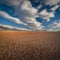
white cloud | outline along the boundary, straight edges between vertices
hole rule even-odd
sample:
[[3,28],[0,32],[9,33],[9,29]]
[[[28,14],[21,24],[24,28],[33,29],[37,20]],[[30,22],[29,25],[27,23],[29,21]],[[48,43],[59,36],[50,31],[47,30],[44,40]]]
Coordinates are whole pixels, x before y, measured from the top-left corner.
[[33,7],[32,6],[31,2],[28,0],[0,0],[0,2],[9,6],[12,6],[15,10],[13,14],[13,15],[17,15],[18,17],[19,18],[15,18],[9,15],[8,13],[0,11],[0,16],[4,17],[5,18],[18,24],[22,24],[28,26],[28,27],[33,29],[34,30],[43,30],[44,28],[45,27],[41,25],[43,24],[39,22],[34,18],[39,17],[47,21],[50,21],[50,18],[56,17],[54,16],[55,10],[60,6],[56,4],[59,3],[60,0],[35,0],[33,1],[37,2],[41,1],[39,2],[42,3],[52,5],[57,5],[50,9],[53,11],[49,12],[45,9],[43,10],[39,13],[38,14],[38,9],[39,9],[44,5],[42,4],[40,4],[37,8],[37,9]]
[[22,2],[25,0],[0,0],[0,4],[1,3],[11,6],[19,6],[21,3]]
[[56,5],[49,10],[55,11],[58,7],[59,9],[59,5],[58,4]]
[[17,14],[21,20],[22,22],[26,23],[28,27],[34,29],[38,30],[38,29],[42,30],[43,28],[42,24],[35,19],[38,15],[37,11],[38,13],[38,10],[36,8],[32,7],[31,3],[29,2],[31,1],[24,1],[20,6],[20,8],[19,8],[14,12],[18,11]]
[[60,0],[36,0],[32,1],[37,3],[40,2],[41,5],[42,3],[48,5],[49,4],[50,5],[54,5],[60,2]]
[[40,2],[41,5],[42,3],[48,5],[54,5],[60,2],[60,0],[34,0],[32,1],[36,3]]
[[[21,28],[13,26],[8,25],[0,24],[0,28],[2,29],[7,29],[18,30],[24,30],[29,31],[29,29]],[[1,28],[1,27],[2,27],[3,28]]]
[[50,21],[50,18],[54,17],[54,12],[49,12],[45,9],[43,10],[39,13],[39,17],[43,19],[46,19],[46,21]]
[[60,0],[45,0],[44,4],[45,2],[45,4],[54,5],[60,2]]
[[41,4],[39,5],[35,8],[40,9],[44,6]]
[[26,20],[28,26],[31,28],[33,28],[35,31],[35,29],[38,30],[43,30],[44,29],[44,25],[43,27],[42,25],[39,21],[38,23],[35,18],[29,17],[31,18],[27,17],[26,18],[27,22]]
[[[38,15],[39,17],[38,13],[38,9],[37,9],[33,7],[32,6],[31,2],[27,0],[8,0],[10,1],[7,0],[3,1],[3,0],[1,1],[10,6],[15,6],[12,8],[15,8],[15,10],[13,14],[18,16],[18,18],[16,18],[12,17],[4,12],[6,15],[3,15],[4,17],[10,20],[14,21],[15,23],[22,24],[28,26],[28,27],[33,29],[36,30],[43,30],[44,25],[43,27],[42,24],[35,19]],[[7,17],[8,15],[8,18]]]
[[22,24],[27,25],[22,22],[17,18],[15,18],[11,16],[7,13],[2,11],[0,11],[0,16],[7,19],[8,20],[12,21],[18,24]]
[[60,21],[56,22],[54,22],[50,25],[49,26],[48,31],[60,31]]
[[55,17],[56,9],[58,9],[60,6],[57,4],[53,6],[50,10],[52,12],[48,12],[47,9],[42,9],[44,10],[40,11],[39,16],[41,18],[47,21],[47,22],[51,20],[49,19]]
[[[34,0],[34,2],[38,3],[38,2],[46,4],[51,4],[52,5],[56,4],[60,2],[60,0]],[[6,1],[12,4],[18,5],[20,3],[24,1],[30,1],[28,0],[8,0],[10,1],[6,0],[5,1],[6,3]],[[4,1],[5,0],[3,0],[3,1]]]
[[24,1],[20,8],[22,11],[26,12],[26,14],[30,14],[27,16],[36,16],[36,15],[38,11],[37,9],[32,7],[31,3],[28,1]]

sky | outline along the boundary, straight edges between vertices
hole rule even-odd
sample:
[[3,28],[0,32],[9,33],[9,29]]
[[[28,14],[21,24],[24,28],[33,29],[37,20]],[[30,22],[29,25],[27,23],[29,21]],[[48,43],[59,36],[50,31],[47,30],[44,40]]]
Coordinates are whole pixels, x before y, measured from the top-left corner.
[[0,29],[5,29],[20,30],[35,31],[60,31],[60,0],[0,0]]

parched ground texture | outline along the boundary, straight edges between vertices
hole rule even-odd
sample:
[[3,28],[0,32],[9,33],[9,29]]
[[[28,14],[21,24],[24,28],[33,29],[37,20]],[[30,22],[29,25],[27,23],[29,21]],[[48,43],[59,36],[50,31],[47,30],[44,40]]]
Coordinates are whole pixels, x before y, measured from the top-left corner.
[[1,31],[0,34],[0,60],[60,60],[60,32],[31,32],[23,31],[19,32],[15,31]]

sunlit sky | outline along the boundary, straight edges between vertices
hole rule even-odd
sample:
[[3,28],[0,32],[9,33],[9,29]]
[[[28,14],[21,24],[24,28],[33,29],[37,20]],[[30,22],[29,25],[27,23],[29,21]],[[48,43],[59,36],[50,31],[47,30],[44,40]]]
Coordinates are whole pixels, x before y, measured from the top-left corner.
[[14,30],[12,29],[16,30],[20,30],[35,31],[60,31],[60,0],[0,0],[0,29],[10,29]]

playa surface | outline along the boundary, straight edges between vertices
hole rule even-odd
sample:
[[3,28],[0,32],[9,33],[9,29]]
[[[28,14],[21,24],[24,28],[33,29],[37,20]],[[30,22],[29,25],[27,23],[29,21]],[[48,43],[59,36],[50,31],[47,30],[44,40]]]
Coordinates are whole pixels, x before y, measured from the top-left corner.
[[0,60],[60,60],[60,56],[59,58],[60,54],[60,32],[35,32],[21,31],[0,31]]

